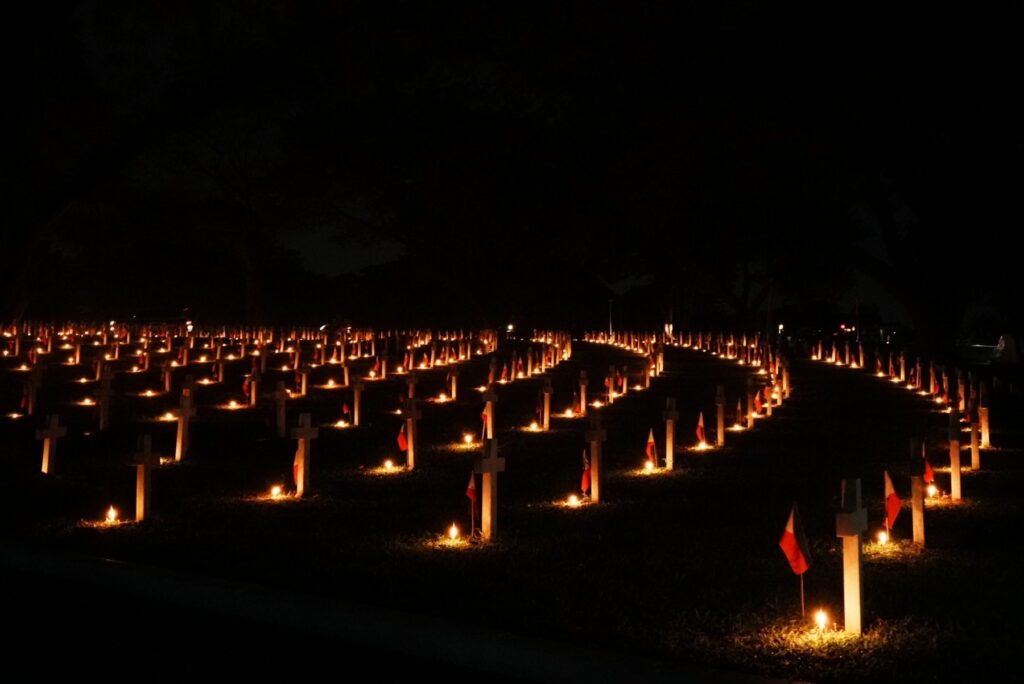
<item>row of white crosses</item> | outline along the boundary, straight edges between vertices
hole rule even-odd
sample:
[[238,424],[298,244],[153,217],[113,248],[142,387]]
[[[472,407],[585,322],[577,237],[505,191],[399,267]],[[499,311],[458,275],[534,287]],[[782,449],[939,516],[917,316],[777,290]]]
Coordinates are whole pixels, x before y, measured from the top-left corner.
[[[884,356],[876,348],[875,357],[875,376],[912,390],[942,406],[954,408],[969,419],[976,414],[980,427],[980,448],[990,448],[990,433],[988,397],[988,384],[981,381],[971,372],[965,373],[958,369],[952,375],[947,367],[932,361],[928,361],[928,380],[925,382],[924,365],[920,356],[916,357],[914,366],[908,370],[906,351],[887,351],[887,363],[883,363]],[[832,342],[831,351],[826,351],[824,344],[820,339],[811,349],[811,359],[854,369],[865,369],[865,353],[863,343],[857,342],[857,359],[851,359],[849,341],[844,342],[845,353],[840,356],[836,342]]]
[[[929,363],[927,385],[924,380],[922,361],[919,356],[909,374],[905,352],[888,352],[887,359],[876,351],[874,375],[889,382],[897,383],[947,408],[949,414],[948,441],[951,478],[950,497],[955,501],[962,499],[961,476],[961,411],[977,410],[978,420],[969,420],[972,469],[981,469],[980,448],[988,445],[988,413],[986,384],[981,384],[980,391],[973,375],[969,373],[966,382],[962,370],[953,376],[933,362]],[[862,631],[861,536],[868,528],[866,511],[861,502],[861,482],[857,480],[843,480],[841,513],[837,517],[837,534],[843,541],[844,593],[844,627],[847,632],[858,634]],[[844,341],[842,352],[835,341],[828,350],[820,340],[811,350],[811,359],[854,369],[865,369],[864,344],[857,342],[856,356],[851,356],[850,341]],[[911,479],[912,541],[922,548],[926,544],[925,517],[926,480],[921,474],[913,474]],[[884,478],[886,504],[889,497],[895,494],[887,471]],[[911,440],[912,457],[917,455],[916,441]],[[886,538],[891,534],[887,510]]]
[[[484,415],[483,455],[474,462],[473,473],[482,475],[482,487],[480,529],[481,538],[485,541],[491,541],[497,530],[498,473],[505,471],[505,459],[499,456],[498,441],[495,430],[496,408],[498,396],[495,390],[496,361],[492,358],[489,368],[488,381],[483,393]],[[534,331],[532,340],[546,345],[540,355],[544,369],[554,366],[570,357],[572,352],[571,343],[568,333]],[[543,429],[548,431],[550,424],[550,399],[552,392],[550,377],[545,377],[542,390],[544,396]],[[407,428],[415,429],[413,416],[407,423]],[[417,416],[414,405],[406,415]]]
[[[966,416],[970,435],[971,469],[977,471],[981,469],[981,448],[991,448],[987,384],[979,381],[972,373],[965,374],[959,370],[951,375],[947,368],[932,361],[928,363],[928,382],[924,383],[922,358],[917,357],[912,371],[908,376],[905,352],[888,352],[888,365],[883,365],[883,355],[876,350],[876,376],[892,383],[897,383],[942,406],[949,415],[948,442],[951,478],[950,497],[955,501],[962,499],[961,474],[961,415]],[[862,343],[857,343],[857,358],[851,361],[849,341],[845,342],[844,354],[841,358],[836,343],[832,343],[831,352],[825,349],[821,340],[812,348],[811,359],[855,369],[864,367],[864,348]]]
[[[188,350],[195,345],[196,335],[189,335],[182,343],[176,360],[167,359],[162,368],[164,392],[170,392],[172,387],[172,373],[174,368],[198,362],[203,363],[208,362],[205,356],[189,361]],[[101,382],[98,405],[101,430],[109,425],[110,377],[101,377],[100,373],[108,371],[102,360],[97,360],[97,377]],[[42,381],[42,365],[24,368],[31,371],[26,388],[26,399],[24,403],[29,414],[35,413],[37,393]],[[212,334],[204,348],[215,346],[216,350],[216,381],[205,378],[200,383],[205,384],[223,380],[224,368],[221,353],[223,345],[220,340],[214,341]],[[301,351],[301,340],[296,340],[286,348],[284,335],[278,337],[277,352],[294,354],[294,367],[299,368]],[[249,377],[248,405],[253,408],[258,402],[261,372],[255,368]],[[265,372],[267,360],[270,354],[266,347],[258,347],[254,349],[250,346],[252,356],[259,359],[259,368]],[[301,396],[306,394],[307,388],[309,366],[302,368],[296,394]],[[158,353],[173,353],[173,345],[171,333],[167,333],[166,341]],[[241,341],[238,357],[233,354],[227,354],[228,361],[244,356],[246,341]],[[143,354],[151,338],[145,337],[136,337],[143,346],[138,353]],[[464,333],[442,335],[442,339],[462,339]],[[134,366],[131,372],[140,372],[148,366],[149,355],[145,354],[146,362],[141,368]],[[484,344],[489,346],[495,335],[487,334]],[[348,386],[348,368],[346,364],[345,370],[346,380],[345,385]],[[255,344],[261,345],[264,341],[261,335]],[[278,399],[279,391],[268,396]],[[89,405],[94,404],[90,399],[83,402]],[[272,340],[272,333],[267,333],[268,340]],[[463,357],[469,358],[468,348]],[[20,334],[13,339],[21,340]],[[71,333],[59,333],[66,336]],[[151,391],[147,396],[154,396]]]

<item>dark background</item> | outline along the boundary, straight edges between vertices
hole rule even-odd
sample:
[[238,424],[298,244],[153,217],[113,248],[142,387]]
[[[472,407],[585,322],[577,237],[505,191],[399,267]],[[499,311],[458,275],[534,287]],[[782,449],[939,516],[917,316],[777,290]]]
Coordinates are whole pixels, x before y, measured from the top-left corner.
[[1021,144],[1012,21],[974,9],[882,9],[849,2],[784,8],[756,3],[477,3],[458,5],[415,2],[76,2],[32,8],[13,20],[12,163],[0,264],[0,319],[166,317],[187,314],[200,321],[463,325],[606,326],[610,298],[618,326],[719,325],[812,327],[854,322],[898,324],[945,345],[959,339],[987,341],[1022,324],[1014,233]]

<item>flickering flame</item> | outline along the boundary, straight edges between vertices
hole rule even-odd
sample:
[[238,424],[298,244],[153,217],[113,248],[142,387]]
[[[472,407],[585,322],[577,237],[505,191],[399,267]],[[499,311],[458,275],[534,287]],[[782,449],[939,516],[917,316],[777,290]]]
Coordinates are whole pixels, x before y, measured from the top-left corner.
[[425,369],[427,368],[427,364],[426,362],[422,362],[419,364],[419,368],[421,369]]
[[580,507],[580,502],[579,497],[575,494],[570,494],[566,502],[569,507]]
[[83,406],[90,406],[95,405],[95,401],[92,399],[88,397],[87,397],[78,402]]
[[437,401],[443,403],[448,401],[448,397],[446,393],[443,392],[438,395]]
[[11,419],[18,419],[22,417],[22,414],[16,412],[12,412],[7,414],[7,417]]
[[384,462],[383,466],[386,471],[390,471],[394,470],[394,462],[390,459],[386,459]]
[[605,404],[599,400],[595,400],[590,404],[593,408],[598,409],[602,408]]
[[81,377],[77,379],[77,382],[84,384],[89,382],[89,379],[85,377]]
[[232,399],[233,400],[230,400],[227,406],[230,409],[235,409],[239,408],[239,404],[236,400]]
[[889,535],[884,529],[878,532],[876,537],[879,545],[886,545],[889,540]]
[[201,355],[198,359],[199,362],[203,363],[207,362],[207,356],[205,355]]
[[473,444],[474,438],[473,434],[469,433],[463,433],[463,440],[464,444],[469,445]]
[[376,371],[374,370],[370,370],[369,373],[369,377],[371,378],[375,378],[376,376]]
[[702,440],[696,445],[695,449],[699,451],[701,451],[706,450],[710,448],[706,441]]
[[230,360],[234,360],[236,358],[234,354],[233,353],[229,353],[228,355],[227,353],[226,359]]
[[282,486],[278,485],[273,485],[270,491],[271,499],[277,499],[281,498],[283,494],[283,490]]
[[159,420],[167,422],[175,421],[176,419],[175,415],[172,412],[168,411],[159,418]]
[[525,377],[525,374],[521,371],[519,371],[516,376],[519,379],[521,379]]
[[148,389],[141,393],[141,396],[148,397],[152,397],[156,394],[153,390],[149,389]]
[[637,384],[633,386],[633,390],[635,391],[639,391],[643,389],[643,387],[639,384]]
[[139,372],[140,369],[138,365],[133,365],[131,368],[131,372],[135,373]]
[[173,367],[178,367],[179,365],[179,364],[176,360],[172,360],[170,365]]
[[459,535],[459,530],[456,524],[453,523],[448,531],[448,536],[450,540],[454,541],[458,539]]
[[648,460],[649,461],[645,461],[644,468],[645,471],[650,472],[654,470],[654,464],[653,462]]
[[396,370],[397,370],[398,373],[400,373],[404,372],[403,366],[402,365],[398,365]]
[[938,404],[942,404],[943,402],[943,400],[941,396],[936,396],[934,400],[934,402]]
[[567,418],[573,418],[575,415],[575,411],[571,408],[569,408],[564,411],[563,415]]
[[289,365],[288,364],[284,364],[281,368],[282,371],[289,371],[290,369]]
[[532,421],[528,427],[529,432],[530,431],[535,431],[533,432],[539,431],[539,426],[537,422],[538,421]]
[[342,419],[339,419],[334,425],[334,427],[341,429],[342,428],[346,428],[349,426],[348,422]]
[[210,379],[208,378],[204,378],[199,381],[199,384],[205,385],[209,385],[213,383],[214,382]]
[[118,511],[112,506],[110,506],[106,513],[105,521],[108,525],[112,525],[117,523],[118,519]]
[[109,353],[105,353],[104,355],[104,359],[106,360],[110,360],[111,359],[111,355]]
[[938,492],[937,487],[933,484],[929,484],[926,490],[928,498],[934,498]]
[[828,614],[824,610],[820,609],[815,613],[815,622],[818,628],[819,632],[823,632],[828,624]]
[[332,378],[333,379],[328,379],[327,383],[327,387],[332,388],[336,386],[335,380]]

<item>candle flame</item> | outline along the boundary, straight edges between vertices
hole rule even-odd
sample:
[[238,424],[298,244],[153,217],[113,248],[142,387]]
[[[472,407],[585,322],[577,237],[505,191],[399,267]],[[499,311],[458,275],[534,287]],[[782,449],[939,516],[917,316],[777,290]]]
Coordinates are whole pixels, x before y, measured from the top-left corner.
[[823,632],[827,626],[828,620],[828,614],[824,610],[820,609],[815,613],[815,622],[818,628],[819,632]]
[[270,491],[271,498],[276,499],[280,499],[283,493],[283,489],[282,486],[278,485],[273,485]]
[[110,525],[115,524],[118,520],[118,513],[117,509],[112,506],[110,506],[106,513],[105,519],[106,523]]
[[448,536],[450,540],[454,541],[458,539],[459,535],[459,530],[456,524],[453,523],[448,531]]

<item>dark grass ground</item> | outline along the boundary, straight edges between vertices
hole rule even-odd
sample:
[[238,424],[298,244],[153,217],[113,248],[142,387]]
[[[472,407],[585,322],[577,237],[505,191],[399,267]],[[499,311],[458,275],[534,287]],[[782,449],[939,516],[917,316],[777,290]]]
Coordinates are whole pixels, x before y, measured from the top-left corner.
[[[27,421],[6,421],[0,429],[0,451],[8,481],[2,514],[6,537],[33,546],[114,558],[317,596],[438,616],[553,640],[750,672],[816,680],[881,681],[978,676],[1014,662],[1019,609],[1021,451],[1010,448],[984,452],[984,472],[964,475],[965,504],[930,507],[927,551],[910,549],[910,511],[906,505],[895,528],[896,546],[883,550],[868,544],[864,565],[866,634],[862,639],[814,638],[800,617],[798,585],[776,544],[792,501],[798,500],[812,547],[812,567],[807,576],[808,606],[841,612],[840,558],[833,528],[841,476],[862,476],[873,530],[882,526],[882,468],[888,468],[901,495],[909,499],[908,438],[929,436],[934,466],[947,465],[942,427],[947,419],[916,395],[863,373],[794,360],[794,398],[749,433],[728,433],[726,450],[682,454],[679,472],[650,477],[636,475],[650,426],[661,442],[664,396],[679,399],[679,448],[690,443],[699,409],[712,430],[714,385],[726,384],[730,417],[749,370],[704,354],[669,349],[666,374],[647,392],[627,396],[604,410],[607,427],[605,504],[574,510],[553,506],[578,486],[585,420],[555,419],[550,435],[520,431],[534,416],[539,379],[499,387],[499,440],[509,469],[501,476],[498,542],[460,551],[427,546],[453,522],[469,522],[464,489],[475,453],[452,448],[464,431],[479,432],[481,397],[472,388],[486,376],[486,359],[475,360],[461,371],[459,403],[423,406],[419,468],[413,473],[375,477],[366,471],[397,455],[398,418],[384,412],[395,407],[405,382],[376,383],[366,392],[366,427],[342,432],[324,428],[314,446],[312,480],[316,495],[304,501],[268,502],[255,499],[289,476],[294,443],[270,437],[269,414],[200,408],[188,462],[158,470],[154,482],[154,520],[110,529],[82,526],[81,519],[99,519],[108,504],[132,511],[133,471],[124,464],[138,430],[153,431],[158,451],[172,450],[172,425],[127,422],[144,401],[122,396],[111,435],[75,436],[61,443],[59,478],[37,475],[39,446]],[[572,360],[553,370],[555,411],[567,407],[580,368],[587,368],[595,392],[611,361],[639,373],[644,360],[617,349],[578,343]],[[1021,447],[1019,407],[1005,401],[993,409],[995,444]],[[300,410],[310,410],[321,424],[339,419],[342,391],[289,402],[290,422]],[[425,372],[417,394],[429,397],[442,390],[444,370]],[[72,407],[72,433],[89,429],[86,411]],[[223,401],[225,388],[200,388],[200,403]],[[158,398],[144,415],[159,415]],[[70,398],[51,392],[52,404]]]

